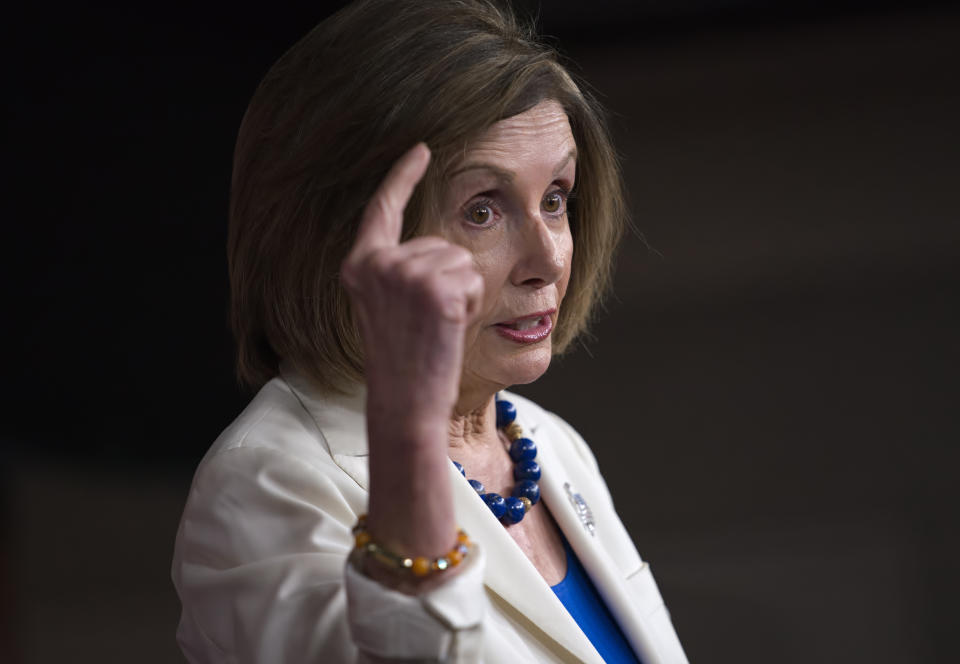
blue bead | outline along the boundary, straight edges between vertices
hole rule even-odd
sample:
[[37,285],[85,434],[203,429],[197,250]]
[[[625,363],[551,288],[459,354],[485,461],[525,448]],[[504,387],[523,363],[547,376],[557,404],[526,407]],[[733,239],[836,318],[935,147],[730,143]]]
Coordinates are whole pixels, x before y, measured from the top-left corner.
[[520,438],[512,442],[509,453],[512,459],[515,463],[526,460],[532,460],[536,458],[537,452],[536,444],[531,439],[525,438]]
[[515,407],[511,402],[503,400],[498,400],[496,403],[496,424],[497,428],[504,428],[513,422],[516,418],[517,411]]
[[453,461],[453,463],[459,472],[465,477],[465,471],[463,467],[459,462]]
[[484,490],[484,487],[482,483],[478,481],[473,479],[469,479],[468,482],[475,491],[479,494],[483,494]]
[[526,460],[516,464],[514,468],[514,477],[517,481],[527,479],[536,481],[540,479],[541,475],[541,471],[537,462],[532,460]]
[[481,496],[483,500],[487,505],[495,517],[495,518],[500,519],[504,514],[506,510],[506,506],[504,498],[498,494],[494,493],[488,493]]
[[517,498],[525,497],[529,499],[532,504],[536,504],[540,498],[540,490],[537,481],[526,479],[518,481],[512,490],[512,495]]
[[507,523],[516,523],[523,519],[525,512],[525,508],[521,500],[515,497],[509,497],[505,499],[506,506],[503,518]]

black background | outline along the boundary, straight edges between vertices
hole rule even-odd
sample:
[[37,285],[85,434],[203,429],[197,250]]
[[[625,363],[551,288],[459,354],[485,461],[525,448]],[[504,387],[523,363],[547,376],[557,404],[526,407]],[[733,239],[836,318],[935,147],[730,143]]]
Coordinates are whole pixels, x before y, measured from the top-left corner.
[[[523,3],[612,113],[612,126],[624,163],[635,227],[620,255],[615,292],[589,339],[534,385],[518,389],[568,419],[593,446],[627,527],[654,570],[692,662],[952,662],[956,605],[957,331],[960,270],[960,11],[947,3],[590,2]],[[179,608],[167,574],[176,525],[195,462],[248,400],[232,379],[224,244],[232,150],[240,119],[255,85],[278,56],[331,9],[314,2],[279,10],[269,5],[182,10],[168,6],[20,9],[4,25],[5,199],[3,227],[6,353],[4,396],[0,660],[16,662],[181,662],[173,637]]]

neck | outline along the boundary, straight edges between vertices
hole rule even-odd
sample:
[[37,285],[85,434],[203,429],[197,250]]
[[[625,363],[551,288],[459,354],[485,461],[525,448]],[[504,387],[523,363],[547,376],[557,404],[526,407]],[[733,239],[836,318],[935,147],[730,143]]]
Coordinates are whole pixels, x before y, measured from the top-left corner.
[[458,402],[450,421],[448,431],[451,448],[482,447],[500,443],[496,427],[496,412],[493,393],[484,398],[465,402],[462,398]]

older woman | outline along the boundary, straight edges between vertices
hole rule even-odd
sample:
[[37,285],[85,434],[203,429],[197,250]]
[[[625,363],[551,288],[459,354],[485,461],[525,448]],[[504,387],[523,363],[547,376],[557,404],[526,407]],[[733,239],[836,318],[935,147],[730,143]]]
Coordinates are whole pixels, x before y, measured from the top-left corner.
[[178,638],[190,662],[554,661],[674,663],[686,661],[653,578],[625,532],[588,446],[564,420],[503,389],[537,379],[585,325],[590,310],[605,288],[624,215],[617,164],[598,111],[554,58],[506,13],[483,1],[358,2],[319,25],[278,61],[259,86],[244,119],[236,147],[229,238],[232,309],[240,378],[261,389],[248,407],[214,444],[197,470],[178,534],[172,575],[184,607]]

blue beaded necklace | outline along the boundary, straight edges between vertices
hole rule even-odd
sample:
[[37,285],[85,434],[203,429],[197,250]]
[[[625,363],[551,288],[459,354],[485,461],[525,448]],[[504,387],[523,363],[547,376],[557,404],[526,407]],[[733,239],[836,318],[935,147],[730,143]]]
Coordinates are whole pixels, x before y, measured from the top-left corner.
[[[516,481],[511,496],[505,498],[495,492],[486,492],[482,482],[468,478],[469,483],[496,517],[507,525],[518,523],[540,498],[540,490],[537,482],[541,476],[541,470],[536,460],[537,452],[536,444],[530,439],[523,436],[522,429],[516,421],[516,408],[511,402],[496,398],[496,427],[503,430],[510,442],[509,454],[514,463],[514,477]],[[465,471],[462,465],[454,461],[454,464],[465,478]]]

